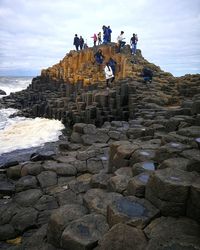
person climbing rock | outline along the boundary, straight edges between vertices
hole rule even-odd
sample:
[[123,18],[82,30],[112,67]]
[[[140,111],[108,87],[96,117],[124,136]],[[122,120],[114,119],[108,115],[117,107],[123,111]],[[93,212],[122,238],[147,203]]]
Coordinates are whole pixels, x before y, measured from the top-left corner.
[[134,55],[136,54],[136,50],[138,39],[137,35],[134,33],[133,34],[133,35],[130,40],[131,50],[131,54]]
[[125,46],[126,42],[122,40],[126,39],[124,37],[124,31],[121,31],[120,35],[117,37],[118,47],[118,51],[116,52],[120,53],[121,49]]
[[144,83],[147,83],[145,84],[150,83],[152,82],[153,74],[152,70],[147,67],[144,67],[142,71],[141,77],[142,76],[144,80]]
[[113,72],[111,66],[107,63],[109,62],[107,62],[104,69],[106,80],[106,85],[108,90],[109,88],[109,81],[112,83],[113,82],[115,78],[113,74]]

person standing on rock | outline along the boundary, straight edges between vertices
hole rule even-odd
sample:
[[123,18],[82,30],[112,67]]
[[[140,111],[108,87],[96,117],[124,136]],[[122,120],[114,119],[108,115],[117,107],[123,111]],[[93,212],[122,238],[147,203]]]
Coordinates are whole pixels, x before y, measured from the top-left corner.
[[79,50],[80,42],[80,40],[78,36],[76,35],[78,34],[75,34],[74,41],[73,45],[75,45],[77,52]]
[[84,49],[83,48],[84,42],[84,40],[81,35],[79,40],[80,46],[80,50]]
[[110,26],[107,27],[108,39],[109,44],[111,41],[111,35],[112,31],[110,27]]
[[125,46],[126,42],[122,40],[126,39],[124,37],[124,31],[121,31],[120,35],[117,37],[118,47],[118,53],[120,53],[121,49]]
[[104,56],[101,49],[99,49],[94,55],[95,61],[97,64],[99,68],[99,72],[101,70],[101,66],[103,62],[105,57]]
[[136,49],[138,38],[136,34],[134,32],[133,35],[130,40],[131,50],[131,54],[134,55],[136,54]]
[[107,62],[105,68],[104,69],[106,80],[106,85],[108,90],[109,88],[109,81],[112,83],[114,81],[115,77],[114,77],[112,69],[108,62]]
[[99,32],[97,36],[98,38],[98,44],[99,46],[102,42],[101,37],[101,32]]
[[97,38],[97,36],[95,32],[94,35],[90,38],[94,38],[93,39],[94,48],[96,46]]

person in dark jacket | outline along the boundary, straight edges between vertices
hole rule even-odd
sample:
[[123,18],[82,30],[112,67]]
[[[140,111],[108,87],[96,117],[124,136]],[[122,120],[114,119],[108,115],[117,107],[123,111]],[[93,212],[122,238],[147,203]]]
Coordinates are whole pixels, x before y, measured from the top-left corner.
[[75,34],[74,41],[73,45],[75,45],[77,52],[79,50],[80,42],[80,40],[78,36],[76,35],[78,34]]
[[102,51],[100,48],[94,55],[96,63],[98,64],[102,64],[104,59],[104,54],[103,56]]
[[152,70],[146,67],[144,67],[142,71],[141,77],[142,76],[144,80],[144,83],[147,83],[145,84],[150,83],[152,82],[153,74]]
[[84,42],[84,38],[83,40],[82,36],[80,36],[79,41],[80,46],[80,50],[84,49],[83,48]]
[[117,63],[111,56],[108,62],[108,64],[112,69],[113,75],[115,75],[116,69],[116,65]]

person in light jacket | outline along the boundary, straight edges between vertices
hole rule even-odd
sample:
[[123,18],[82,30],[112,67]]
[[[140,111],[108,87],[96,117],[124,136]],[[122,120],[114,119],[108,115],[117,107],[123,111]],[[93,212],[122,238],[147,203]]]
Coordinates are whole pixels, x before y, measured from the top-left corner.
[[113,82],[115,78],[113,74],[112,68],[110,67],[108,62],[107,62],[105,68],[104,69],[106,80],[106,85],[108,90],[109,86],[109,79],[111,83]]

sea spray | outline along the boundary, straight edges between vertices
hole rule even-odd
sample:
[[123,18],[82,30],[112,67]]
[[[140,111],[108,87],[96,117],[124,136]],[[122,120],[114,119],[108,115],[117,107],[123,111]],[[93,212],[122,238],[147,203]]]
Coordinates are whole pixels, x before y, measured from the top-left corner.
[[6,128],[0,130],[0,154],[10,152],[19,149],[23,149],[35,147],[40,146],[47,142],[52,142],[57,141],[59,137],[62,133],[61,130],[64,129],[64,125],[60,121],[56,120],[52,120],[41,118],[29,119],[25,118],[24,120],[21,120],[9,121],[10,124],[5,127]]

